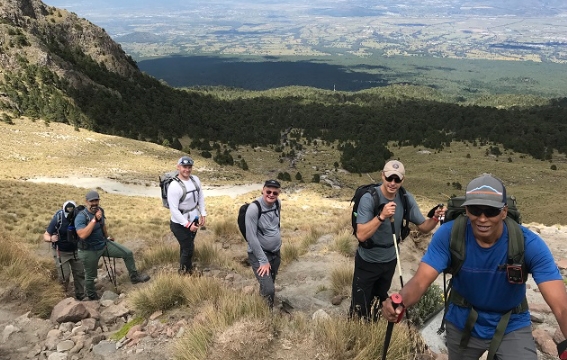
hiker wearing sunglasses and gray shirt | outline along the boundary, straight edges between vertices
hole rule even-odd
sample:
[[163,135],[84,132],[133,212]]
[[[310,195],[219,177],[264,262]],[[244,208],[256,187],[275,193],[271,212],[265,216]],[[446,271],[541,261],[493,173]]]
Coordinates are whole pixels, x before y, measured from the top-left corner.
[[[382,302],[387,298],[397,263],[396,250],[394,246],[394,233],[391,228],[395,228],[395,237],[398,242],[401,240],[402,224],[404,217],[404,203],[407,207],[408,221],[416,225],[420,233],[427,233],[434,229],[445,210],[442,206],[431,209],[427,219],[423,216],[413,196],[401,187],[405,178],[405,169],[403,164],[395,159],[386,163],[381,174],[382,182],[380,186],[375,187],[379,201],[377,209],[374,198],[369,191],[361,197],[357,212],[356,223],[356,235],[359,245],[355,258],[355,267],[352,286],[352,297],[349,315],[360,317],[370,320],[376,320],[376,313],[373,309],[373,299],[377,298]],[[378,209],[377,215],[374,210]]]
[[259,206],[250,205],[247,209],[245,218],[246,228],[246,238],[248,242],[248,257],[254,273],[260,285],[260,293],[266,300],[270,308],[273,308],[275,293],[275,281],[281,261],[280,250],[282,243],[280,229],[280,216],[281,202],[278,198],[281,191],[281,186],[279,182],[275,180],[267,180],[262,190],[262,196],[256,199],[255,204],[259,204]]

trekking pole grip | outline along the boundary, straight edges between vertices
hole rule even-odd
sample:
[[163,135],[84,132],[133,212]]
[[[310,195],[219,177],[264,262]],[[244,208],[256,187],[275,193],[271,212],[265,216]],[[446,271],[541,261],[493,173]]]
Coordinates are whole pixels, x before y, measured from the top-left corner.
[[557,345],[557,347],[559,359],[563,360],[567,360],[567,340],[565,340],[563,341]]
[[395,322],[398,323],[401,321],[404,315],[405,310],[405,306],[403,304],[403,300],[401,295],[397,293],[395,293],[390,296],[392,303],[393,308],[396,309],[400,306],[402,306],[402,311],[399,313],[397,318]]

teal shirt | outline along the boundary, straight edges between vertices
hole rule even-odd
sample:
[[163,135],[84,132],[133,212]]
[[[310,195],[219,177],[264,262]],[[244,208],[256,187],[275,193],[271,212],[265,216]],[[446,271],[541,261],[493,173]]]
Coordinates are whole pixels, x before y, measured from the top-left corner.
[[[102,227],[104,226],[105,222],[104,210],[101,208],[103,215],[100,222],[96,222],[93,230],[91,234],[84,240],[87,246],[85,250],[99,250],[103,249],[106,245],[106,239],[103,232]],[[91,213],[87,210],[79,212],[75,218],[74,222],[76,230],[84,229],[95,216],[96,215]]]

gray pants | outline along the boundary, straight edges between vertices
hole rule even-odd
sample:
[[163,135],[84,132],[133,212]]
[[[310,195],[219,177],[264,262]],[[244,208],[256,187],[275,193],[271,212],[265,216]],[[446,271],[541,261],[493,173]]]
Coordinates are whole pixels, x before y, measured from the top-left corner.
[[254,253],[248,253],[248,257],[254,273],[259,283],[260,287],[260,295],[265,298],[270,308],[273,308],[275,295],[275,281],[281,261],[280,251],[275,252],[277,253],[265,252],[265,253],[271,267],[270,274],[262,276],[258,276],[258,270],[260,266],[259,262]]
[[79,258],[77,252],[69,252],[59,251],[59,256],[56,249],[52,248],[52,252],[59,280],[64,286],[66,291],[70,281],[71,274],[72,272],[74,286],[75,296],[78,299],[82,299],[85,295],[85,275],[83,263]]
[[[494,358],[496,360],[537,360],[537,353],[534,339],[533,338],[531,325],[511,332],[504,336]],[[446,326],[447,334],[446,338],[449,360],[478,360],[489,347],[491,340],[482,339],[471,336],[466,349],[460,349],[459,344],[461,340],[462,332],[455,326],[447,321]]]

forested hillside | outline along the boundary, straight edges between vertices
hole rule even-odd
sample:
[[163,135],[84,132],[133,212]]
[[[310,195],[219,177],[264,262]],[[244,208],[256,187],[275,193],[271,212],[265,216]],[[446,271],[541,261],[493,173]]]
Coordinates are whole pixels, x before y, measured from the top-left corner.
[[[514,151],[529,154],[538,159],[549,159],[554,149],[567,153],[567,98],[551,100],[543,105],[502,108],[459,105],[436,100],[430,89],[400,86],[391,91],[381,89],[353,93],[324,91],[305,88],[285,88],[255,93],[226,89],[194,89],[186,91],[172,88],[140,72],[133,61],[100,28],[63,10],[53,8],[35,0],[4,0],[0,16],[0,110],[4,110],[2,121],[10,122],[13,117],[22,116],[72,124],[78,128],[88,128],[99,132],[150,141],[181,148],[178,138],[187,135],[193,140],[193,147],[206,151],[223,144],[225,154],[238,145],[271,145],[281,147],[281,135],[287,129],[294,129],[309,141],[338,141],[342,154],[341,161],[344,168],[356,173],[378,170],[391,155],[386,145],[390,140],[402,145],[422,146],[440,150],[452,140],[467,140],[471,142],[497,142]],[[297,141],[288,141],[285,145],[296,151],[303,145]]]

